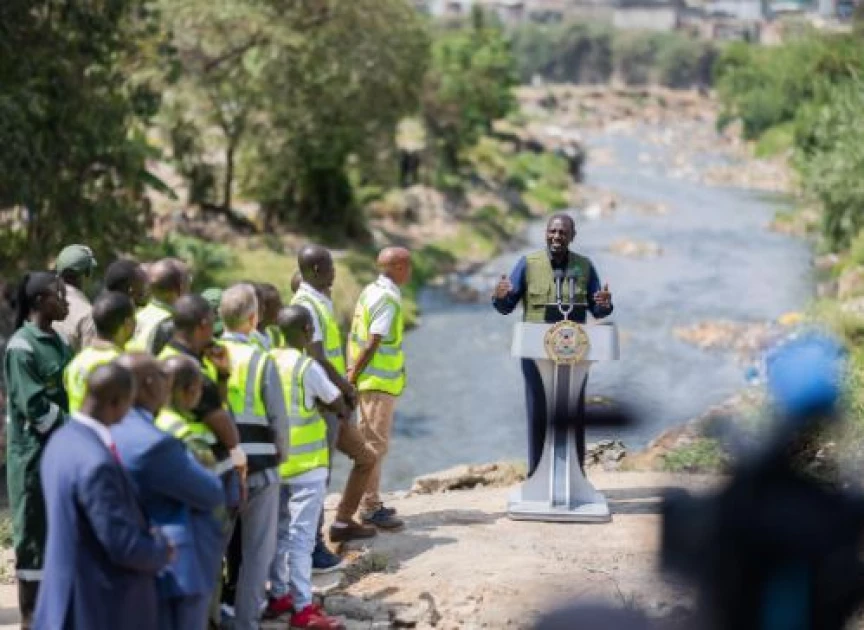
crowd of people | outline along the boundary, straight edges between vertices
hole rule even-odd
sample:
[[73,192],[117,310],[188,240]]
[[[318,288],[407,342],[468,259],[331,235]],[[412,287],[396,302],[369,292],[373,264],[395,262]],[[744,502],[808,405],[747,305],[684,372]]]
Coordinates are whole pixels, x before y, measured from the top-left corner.
[[70,244],[57,257],[54,270],[26,273],[15,292],[16,330],[7,344],[4,360],[7,391],[7,473],[22,627],[42,630],[197,629],[228,626],[240,630],[258,629],[262,618],[285,618],[292,628],[333,629],[341,624],[313,601],[312,573],[338,569],[343,560],[325,544],[323,509],[333,451],[343,452],[353,463],[328,535],[332,544],[363,539],[404,526],[394,509],[384,505],[380,493],[381,467],[390,439],[395,403],[405,387],[401,287],[411,279],[410,252],[395,246],[379,252],[379,275],[359,296],[346,345],[330,297],[336,269],[329,250],[314,244],[301,248],[288,306],[274,285],[249,282],[192,293],[189,266],[174,257],[146,263],[120,258],[106,268],[92,304],[87,297],[97,285],[97,263],[89,247]]

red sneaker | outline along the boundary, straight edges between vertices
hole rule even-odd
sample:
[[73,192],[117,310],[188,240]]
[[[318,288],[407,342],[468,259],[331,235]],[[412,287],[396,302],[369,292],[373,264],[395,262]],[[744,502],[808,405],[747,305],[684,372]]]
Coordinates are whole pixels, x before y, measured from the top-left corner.
[[263,614],[264,619],[275,619],[288,612],[292,612],[294,608],[294,604],[292,596],[289,594],[276,598],[270,598]]
[[338,619],[329,616],[316,604],[311,604],[301,611],[294,614],[290,620],[290,626],[291,630],[343,630],[344,626]]

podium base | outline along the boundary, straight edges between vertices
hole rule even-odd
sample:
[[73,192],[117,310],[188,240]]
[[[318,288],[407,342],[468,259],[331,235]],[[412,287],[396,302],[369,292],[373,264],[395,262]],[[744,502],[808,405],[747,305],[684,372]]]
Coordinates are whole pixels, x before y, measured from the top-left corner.
[[511,520],[561,522],[606,523],[612,521],[612,516],[605,498],[601,493],[596,492],[592,501],[575,501],[568,506],[554,506],[549,501],[525,500],[522,496],[522,488],[518,488],[512,493],[508,502],[508,516]]

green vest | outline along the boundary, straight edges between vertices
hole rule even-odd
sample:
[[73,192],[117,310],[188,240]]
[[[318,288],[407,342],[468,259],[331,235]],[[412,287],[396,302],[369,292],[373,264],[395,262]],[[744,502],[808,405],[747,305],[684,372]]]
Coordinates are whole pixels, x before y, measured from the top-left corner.
[[[546,250],[542,250],[526,256],[526,289],[524,297],[524,305],[523,320],[529,322],[545,323],[546,319],[545,314],[547,304],[553,304],[557,303],[553,270]],[[573,252],[569,252],[568,263],[566,274],[575,276],[575,300],[576,304],[587,306],[590,263],[588,259]],[[568,299],[568,281],[564,280],[562,286],[562,297],[565,303]]]
[[404,391],[406,380],[403,349],[404,321],[401,303],[389,293],[374,289],[378,286],[373,283],[362,292],[355,309],[349,342],[349,355],[352,364],[356,362],[362,349],[367,345],[370,337],[369,330],[373,314],[381,307],[388,304],[395,308],[395,316],[389,337],[382,339],[372,359],[357,379],[357,387],[359,391],[376,391],[398,396]]
[[336,370],[342,376],[346,375],[346,369],[341,330],[331,308],[317,297],[301,289],[292,298],[291,305],[308,305],[316,312],[322,335],[322,343],[325,355]]
[[286,461],[279,465],[279,474],[282,479],[289,479],[318,468],[327,468],[329,464],[329,453],[326,422],[316,406],[306,407],[304,379],[307,370],[314,360],[303,355],[295,348],[281,348],[273,351],[272,355],[277,367],[285,398],[289,419],[289,442]]
[[164,305],[156,301],[152,301],[136,313],[136,329],[133,337],[127,345],[126,350],[130,351],[153,352],[153,344],[155,340],[156,332],[160,324],[166,320],[172,317],[171,311]]
[[116,348],[99,348],[92,346],[87,346],[79,353],[66,368],[64,375],[64,384],[69,400],[69,408],[70,412],[80,411],[87,393],[86,382],[90,375],[97,367],[109,363],[120,355],[120,350]]

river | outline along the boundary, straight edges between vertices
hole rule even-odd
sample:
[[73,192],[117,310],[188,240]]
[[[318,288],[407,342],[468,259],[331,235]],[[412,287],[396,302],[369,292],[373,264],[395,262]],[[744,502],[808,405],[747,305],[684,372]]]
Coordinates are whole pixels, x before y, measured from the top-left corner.
[[[668,426],[680,424],[735,393],[744,383],[742,367],[728,354],[703,351],[675,338],[672,329],[708,320],[762,321],[805,306],[813,292],[810,252],[805,242],[768,231],[767,227],[780,201],[748,191],[714,187],[680,178],[670,169],[670,148],[647,141],[647,134],[619,133],[588,137],[589,148],[614,156],[610,165],[588,163],[587,183],[612,191],[624,199],[667,206],[668,214],[653,216],[622,203],[610,216],[589,221],[576,213],[578,234],[573,248],[590,257],[613,293],[614,319],[621,333],[621,361],[594,364],[587,393],[626,401],[639,409],[640,424],[611,435],[589,430],[589,441],[601,437],[619,437],[630,447],[639,447]],[[460,464],[523,458],[527,449],[522,383],[517,361],[508,355],[512,328],[520,315],[499,316],[486,300],[475,304],[455,303],[441,289],[428,289],[421,295],[422,325],[407,335],[405,345],[409,374],[409,387],[398,405],[394,435],[383,471],[383,488],[406,488],[414,477]],[[544,221],[530,225],[525,236],[529,247],[492,260],[473,278],[485,296],[500,273],[507,273],[520,255],[543,246]],[[609,243],[621,238],[652,241],[662,246],[663,255],[653,258],[627,258],[608,252]],[[334,490],[341,488],[348,464],[344,457],[336,456]],[[702,153],[694,159],[699,169],[722,157]]]

